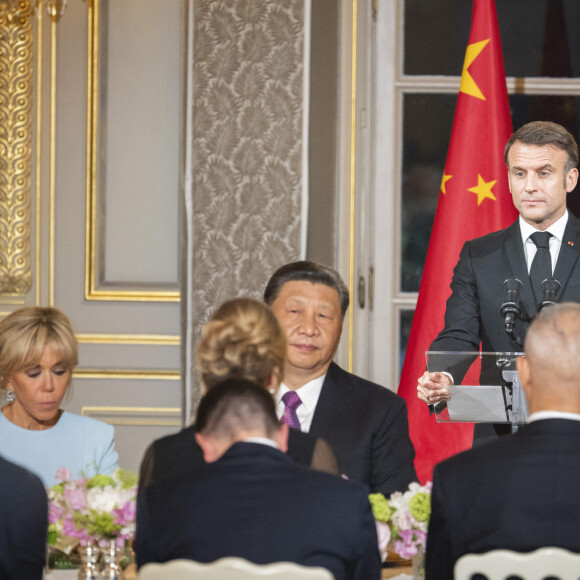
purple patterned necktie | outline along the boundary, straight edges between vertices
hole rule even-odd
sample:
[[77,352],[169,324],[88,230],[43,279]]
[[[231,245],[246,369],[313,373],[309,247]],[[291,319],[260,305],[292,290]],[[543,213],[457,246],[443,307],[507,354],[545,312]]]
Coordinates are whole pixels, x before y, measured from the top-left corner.
[[290,427],[300,430],[301,428],[300,423],[297,416],[296,409],[302,402],[296,391],[289,391],[282,396],[285,407],[281,420],[282,422],[287,424]]

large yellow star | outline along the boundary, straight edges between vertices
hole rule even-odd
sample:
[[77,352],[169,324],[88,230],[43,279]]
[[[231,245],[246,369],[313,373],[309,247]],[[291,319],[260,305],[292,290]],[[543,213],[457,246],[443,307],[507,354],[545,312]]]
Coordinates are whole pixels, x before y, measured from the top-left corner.
[[469,67],[478,56],[489,41],[489,39],[468,45],[462,72],[460,87],[460,91],[468,95],[478,98],[482,100],[486,100],[483,94],[473,79],[468,70]]
[[442,180],[440,189],[443,194],[446,194],[446,182],[452,178],[452,176],[444,173]]
[[478,173],[478,185],[474,187],[468,189],[468,191],[478,194],[478,207],[485,198],[496,200],[495,196],[491,191],[497,180],[486,182]]

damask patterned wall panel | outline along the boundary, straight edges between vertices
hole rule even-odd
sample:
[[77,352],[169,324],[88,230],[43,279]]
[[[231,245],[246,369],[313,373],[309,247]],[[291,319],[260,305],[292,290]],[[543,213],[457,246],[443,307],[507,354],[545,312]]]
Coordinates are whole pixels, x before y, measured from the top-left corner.
[[194,332],[196,336],[213,309],[225,299],[239,295],[260,297],[268,277],[281,264],[299,258],[302,252],[303,173],[304,65],[304,0],[253,0],[222,1],[196,0],[194,4],[193,61],[193,193],[192,198],[193,234],[192,279],[193,292],[192,301]]
[[185,414],[189,415],[198,390],[193,365],[193,352],[202,327],[216,306],[226,299],[240,295],[260,298],[268,277],[277,267],[304,255],[307,204],[305,160],[308,80],[305,74],[305,41],[308,37],[309,0],[190,0],[189,97],[189,154],[186,165],[187,252],[182,300],[184,310]]

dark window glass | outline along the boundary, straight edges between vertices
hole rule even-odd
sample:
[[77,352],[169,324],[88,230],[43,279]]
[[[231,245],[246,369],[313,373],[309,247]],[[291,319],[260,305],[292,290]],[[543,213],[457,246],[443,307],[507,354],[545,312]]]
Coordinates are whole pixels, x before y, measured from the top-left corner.
[[404,292],[418,292],[419,286],[438,198],[451,130],[457,95],[408,94],[403,97],[403,132],[404,138],[403,151],[402,210],[401,246],[402,252],[400,289]]
[[[453,120],[457,95],[405,94],[403,105],[403,154],[402,167],[401,264],[400,291],[405,292],[418,292],[439,192]],[[511,95],[510,99],[513,127],[517,127],[534,120],[547,120],[562,123],[578,140],[580,136],[580,97],[563,96]],[[580,187],[568,199],[568,206],[573,214],[580,216]]]
[[[576,0],[497,0],[496,4],[506,75],[517,77],[580,77],[580,2]],[[472,2],[465,0],[405,0],[404,75],[435,75],[460,76],[470,31]]]
[[402,370],[406,352],[414,311],[412,310],[402,310],[400,313],[400,318],[399,322],[400,330],[399,334],[400,338],[399,359],[399,377]]

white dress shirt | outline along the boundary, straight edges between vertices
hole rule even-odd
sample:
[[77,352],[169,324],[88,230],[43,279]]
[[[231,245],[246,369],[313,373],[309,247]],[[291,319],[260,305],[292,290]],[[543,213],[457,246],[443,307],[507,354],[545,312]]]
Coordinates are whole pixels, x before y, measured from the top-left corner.
[[250,443],[256,443],[261,444],[272,447],[277,449],[279,448],[276,442],[269,438],[256,436],[252,436],[244,439],[243,438],[243,442]]
[[543,411],[539,411],[532,414],[528,417],[527,422],[530,423],[536,421],[547,419],[564,419],[580,421],[580,414],[576,413],[557,411],[545,410]]
[[[296,409],[296,413],[301,427],[301,431],[308,432],[310,429],[313,417],[326,374],[325,374],[310,381],[298,389],[296,391],[302,402]],[[276,410],[278,418],[281,418],[285,408],[285,403],[281,400],[283,395],[290,390],[283,382],[280,386],[276,395]]]
[[[545,230],[552,234],[549,243],[549,248],[551,256],[552,270],[553,274],[558,257],[568,219],[568,211],[566,210],[565,214]],[[529,273],[533,259],[538,248],[530,238],[531,234],[539,231],[531,225],[524,221],[520,214],[519,221],[522,238],[527,264],[528,273]]]

